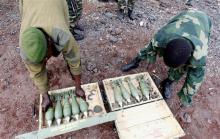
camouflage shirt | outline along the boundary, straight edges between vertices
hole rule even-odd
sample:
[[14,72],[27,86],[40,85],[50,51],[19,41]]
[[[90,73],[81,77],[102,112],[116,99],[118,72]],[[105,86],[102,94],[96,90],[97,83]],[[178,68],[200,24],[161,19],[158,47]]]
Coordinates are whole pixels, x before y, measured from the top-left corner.
[[139,53],[139,57],[146,60],[151,63],[155,63],[157,55],[163,56],[163,52],[169,41],[182,37],[186,38],[191,41],[194,47],[194,51],[188,63],[185,65],[177,69],[170,68],[168,78],[172,80],[178,80],[184,73],[188,73],[187,74],[186,80],[183,87],[179,93],[180,100],[183,104],[188,105],[192,103],[192,96],[196,93],[204,78],[206,59],[210,34],[211,26],[211,21],[209,17],[204,13],[200,11],[194,10],[188,10],[182,12],[173,18],[161,29],[158,32],[151,41],[150,44],[146,45]]

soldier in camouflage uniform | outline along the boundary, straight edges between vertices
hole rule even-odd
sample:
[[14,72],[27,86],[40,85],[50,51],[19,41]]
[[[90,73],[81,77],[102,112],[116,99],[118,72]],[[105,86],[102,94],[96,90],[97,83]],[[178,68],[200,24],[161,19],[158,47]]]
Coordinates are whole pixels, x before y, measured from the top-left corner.
[[84,37],[81,33],[80,35],[77,31],[74,30],[84,31],[84,29],[83,28],[79,26],[78,22],[80,19],[82,15],[83,9],[83,5],[82,0],[66,0],[68,7],[69,13],[70,29],[71,32],[76,40],[80,40],[84,39]]
[[180,101],[183,106],[188,106],[192,104],[192,98],[198,90],[200,86],[204,79],[206,62],[207,53],[210,34],[211,26],[211,21],[209,17],[204,13],[200,11],[194,10],[188,10],[182,12],[173,18],[161,29],[158,32],[151,41],[150,44],[145,46],[138,54],[138,56],[129,63],[121,67],[123,71],[127,71],[132,69],[138,67],[140,60],[146,60],[150,63],[155,63],[157,55],[162,56],[166,65],[170,67],[168,74],[168,78],[162,82],[163,90],[163,95],[166,99],[171,97],[171,85],[173,81],[177,81],[185,74],[187,75],[185,82],[181,90],[178,94]]
[[133,13],[134,5],[134,0],[127,0],[127,3],[126,0],[118,0],[119,13],[120,15],[124,15],[126,8],[128,9],[128,17],[132,20],[134,20],[133,14],[131,13]]

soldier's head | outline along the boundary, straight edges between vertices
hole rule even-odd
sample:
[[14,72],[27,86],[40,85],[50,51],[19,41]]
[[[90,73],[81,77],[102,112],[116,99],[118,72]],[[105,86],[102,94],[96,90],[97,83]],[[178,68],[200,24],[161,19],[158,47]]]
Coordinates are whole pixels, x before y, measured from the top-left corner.
[[20,51],[21,49],[21,55],[23,59],[29,62],[34,63],[41,63],[44,59],[46,57],[47,49],[47,41],[43,33],[43,32],[38,29],[34,27],[30,27],[24,31],[21,36],[21,46]]
[[187,62],[191,56],[193,51],[193,47],[191,42],[187,39],[183,38],[178,38],[173,40],[168,43],[164,51],[163,59],[165,64],[170,67],[175,68],[179,67],[187,63]]

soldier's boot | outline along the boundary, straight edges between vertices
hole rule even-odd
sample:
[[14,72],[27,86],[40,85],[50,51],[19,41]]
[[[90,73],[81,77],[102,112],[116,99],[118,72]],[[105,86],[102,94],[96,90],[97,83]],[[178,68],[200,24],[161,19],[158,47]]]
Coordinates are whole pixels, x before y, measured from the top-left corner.
[[141,59],[139,57],[135,57],[131,62],[122,66],[121,70],[124,72],[125,72],[129,71],[138,67],[140,62],[141,62]]
[[70,31],[74,37],[76,41],[79,41],[84,39],[84,35],[81,34],[75,31],[74,28],[71,28]]
[[192,0],[187,0],[185,4],[189,6],[192,6]]
[[162,88],[162,94],[165,99],[168,99],[172,97],[172,93],[171,89],[173,81],[171,81],[171,80],[167,78],[166,80],[165,78],[164,82],[163,80],[161,84]]
[[129,9],[128,10],[128,16],[130,20],[134,20],[133,10]]
[[81,25],[77,24],[74,26],[74,29],[81,31],[84,31],[84,29]]
[[124,9],[119,9],[118,13],[117,14],[117,15],[120,20],[124,19],[125,15],[125,13]]

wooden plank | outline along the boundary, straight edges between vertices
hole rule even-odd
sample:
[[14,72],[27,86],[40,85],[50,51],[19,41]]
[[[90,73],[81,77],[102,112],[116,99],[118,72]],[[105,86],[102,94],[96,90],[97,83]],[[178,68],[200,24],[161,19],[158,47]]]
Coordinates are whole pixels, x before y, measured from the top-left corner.
[[184,132],[174,117],[172,113],[164,100],[158,100],[158,101],[141,105],[126,109],[117,114],[117,119],[115,122],[116,127],[118,131],[119,135],[121,139],[128,139],[133,138],[131,139],[151,138],[157,138],[157,131],[158,133],[158,138],[173,138],[180,137],[184,135]]
[[[86,84],[81,86],[82,88],[85,92],[86,98],[87,103],[88,101],[89,107],[90,108],[88,108],[90,112],[89,113],[89,117],[98,116],[106,113],[106,111],[103,102],[100,90],[98,84],[99,83],[89,83],[91,84]],[[44,113],[42,113],[41,103],[40,103],[39,112],[39,129],[45,128],[46,127],[45,124],[46,122],[42,120],[46,118],[44,118]],[[65,88],[56,90],[49,91],[48,94],[51,95],[58,94],[69,91],[70,90],[75,90],[75,87],[67,87],[69,88]],[[100,106],[102,110],[102,111],[97,113],[93,111],[93,110],[95,106]],[[91,100],[87,97],[90,95]],[[56,126],[54,122],[52,126]],[[42,99],[42,95],[40,98]],[[93,95],[90,94],[93,93]],[[41,102],[43,100],[39,101]]]
[[143,123],[152,121],[163,118],[163,117],[167,117],[173,114],[171,112],[169,109],[166,104],[166,102],[162,100],[163,101],[158,101],[141,105],[137,106],[127,109],[121,111],[118,114],[117,120],[115,121],[117,125],[119,125],[117,129],[119,130],[122,129],[129,127],[130,127]]
[[160,119],[153,121],[142,123],[138,125],[124,129],[118,130],[118,132],[120,139],[173,139],[181,137],[185,135],[184,132],[178,124],[174,117],[170,116],[162,119]]
[[63,124],[63,125],[46,128],[28,133],[16,136],[15,138],[18,139],[41,139],[45,138],[52,137],[63,134],[65,133],[74,131],[89,127],[100,124],[116,120],[117,116],[117,112],[113,112],[109,113],[106,113],[102,115],[93,117],[88,117],[90,118],[80,120],[75,122],[72,122],[67,124]]
[[[157,93],[158,97],[157,98],[144,101],[138,102],[139,103],[129,104],[125,106],[123,106],[123,108],[127,108],[143,104],[155,101],[160,100],[163,98],[161,94],[153,81],[150,76],[148,72],[144,72],[142,73],[141,73],[129,75],[119,77],[111,78],[103,80],[104,87],[110,107],[112,111],[120,110],[121,108],[117,106],[115,102],[114,93],[112,88],[110,84],[110,81],[113,80],[124,79],[126,77],[130,77],[132,82],[135,86],[137,88],[139,88],[139,85],[136,79],[135,80],[136,76],[143,75],[145,80],[148,80],[150,84],[153,91]],[[123,83],[123,84],[128,91],[130,92],[129,89],[128,84],[124,82]]]
[[43,124],[42,121],[43,121],[42,114],[42,104],[41,106],[42,102],[42,98],[43,100],[42,94],[40,94],[40,98],[39,105],[40,103],[39,108],[39,121],[38,119],[39,123],[39,129],[41,129],[41,125]]

